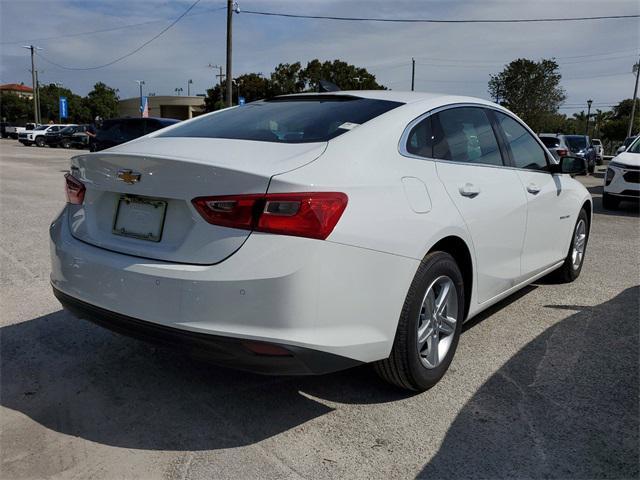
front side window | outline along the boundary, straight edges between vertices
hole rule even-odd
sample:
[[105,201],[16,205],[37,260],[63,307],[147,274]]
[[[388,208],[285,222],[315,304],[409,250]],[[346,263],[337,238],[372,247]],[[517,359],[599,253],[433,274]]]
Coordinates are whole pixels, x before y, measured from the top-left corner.
[[254,102],[245,105],[204,116],[160,134],[159,137],[191,137],[220,138],[285,143],[302,143],[325,142],[403,104],[399,102],[342,95],[301,95]]
[[496,137],[488,117],[484,109],[476,107],[460,107],[442,111],[432,116],[433,142],[433,158],[460,162],[503,166],[503,161]]
[[547,157],[543,149],[533,136],[518,122],[511,117],[500,112],[494,112],[499,125],[504,135],[507,145],[510,150],[514,166],[518,168],[538,170],[543,170],[547,168]]

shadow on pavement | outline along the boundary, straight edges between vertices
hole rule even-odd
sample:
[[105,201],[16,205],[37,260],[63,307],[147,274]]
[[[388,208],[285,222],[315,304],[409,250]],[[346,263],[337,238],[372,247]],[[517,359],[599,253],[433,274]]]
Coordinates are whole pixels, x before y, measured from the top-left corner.
[[638,453],[639,443],[638,393],[639,389],[639,348],[638,339],[640,286],[626,290],[613,299],[595,307],[569,306],[551,306],[547,308],[564,308],[578,312],[545,331],[511,359],[479,389],[458,415],[448,432],[438,452],[420,474],[421,478],[455,479],[462,478],[555,478],[572,479],[595,478],[638,478],[640,469]]
[[164,349],[114,334],[83,320],[78,320],[62,310],[49,315],[0,329],[0,349],[3,355],[0,370],[0,402],[3,406],[21,412],[49,429],[104,444],[132,449],[194,451],[226,448],[251,444],[296,427],[312,419],[330,412],[332,408],[307,396],[344,403],[366,404],[394,401],[410,395],[387,386],[367,366],[320,377],[267,377],[225,369]]

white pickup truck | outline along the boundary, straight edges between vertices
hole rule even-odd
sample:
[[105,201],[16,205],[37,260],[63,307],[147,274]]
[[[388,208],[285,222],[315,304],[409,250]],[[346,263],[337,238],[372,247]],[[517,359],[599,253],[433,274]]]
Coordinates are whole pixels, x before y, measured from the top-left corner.
[[38,126],[34,123],[27,123],[24,127],[14,126],[5,126],[5,135],[10,138],[17,139],[19,138],[19,134],[24,132],[28,130],[34,130]]
[[66,124],[50,124],[48,125],[40,125],[31,130],[24,131],[18,134],[18,138],[19,142],[26,146],[29,146],[35,144],[40,147],[45,146],[45,134],[48,132],[56,132],[69,125]]

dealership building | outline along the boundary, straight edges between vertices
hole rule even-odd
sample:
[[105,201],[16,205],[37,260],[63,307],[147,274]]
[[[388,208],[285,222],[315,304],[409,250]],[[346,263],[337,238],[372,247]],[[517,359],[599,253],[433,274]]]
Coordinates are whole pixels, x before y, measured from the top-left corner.
[[[148,96],[149,117],[158,117],[185,120],[204,113],[205,98],[202,96]],[[141,115],[140,108],[140,97],[124,99],[119,101],[119,116],[124,117],[138,117]]]

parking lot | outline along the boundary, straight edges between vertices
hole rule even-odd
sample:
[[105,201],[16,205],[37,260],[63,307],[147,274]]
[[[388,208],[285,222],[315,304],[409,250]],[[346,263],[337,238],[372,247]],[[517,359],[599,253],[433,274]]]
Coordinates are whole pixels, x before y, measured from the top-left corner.
[[593,177],[581,177],[595,199],[592,230],[581,278],[571,284],[536,283],[497,305],[466,325],[451,369],[437,386],[424,394],[407,394],[386,385],[367,367],[319,377],[265,377],[219,368],[195,359],[117,335],[64,313],[50,291],[48,225],[64,205],[63,174],[76,151],[22,146],[13,140],[0,140],[0,247],[1,359],[0,382],[1,473],[3,478],[315,478],[431,478],[637,478],[639,474],[639,393],[640,225],[637,205],[623,203],[619,212],[604,211],[601,206],[602,166]]

